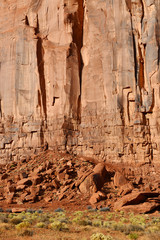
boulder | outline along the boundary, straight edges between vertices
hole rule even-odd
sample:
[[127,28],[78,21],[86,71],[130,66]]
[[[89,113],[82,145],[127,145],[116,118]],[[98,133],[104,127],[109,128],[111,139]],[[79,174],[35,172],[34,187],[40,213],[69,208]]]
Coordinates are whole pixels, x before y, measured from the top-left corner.
[[119,173],[121,172],[116,172],[114,176],[114,186],[116,187],[120,187],[128,183],[128,181],[123,174]]
[[21,180],[17,182],[17,186],[20,185],[28,185],[26,186],[32,185],[32,182],[30,178],[23,178],[25,179],[21,179]]
[[156,203],[146,202],[142,203],[141,203],[137,205],[130,205],[121,207],[119,210],[125,211],[129,212],[128,211],[141,214],[145,214],[155,210],[160,206],[160,204]]
[[79,188],[82,193],[87,193],[91,194],[100,190],[103,186],[106,180],[107,172],[104,163],[98,163],[93,170],[93,172],[80,184]]
[[144,202],[148,199],[146,198],[153,197],[158,197],[159,195],[159,193],[155,192],[133,192],[131,193],[126,195],[116,202],[115,202],[114,206],[114,210],[120,210],[123,206],[132,205],[136,205]]
[[118,194],[119,195],[123,196],[127,194],[131,193],[134,188],[132,183],[128,182],[130,183],[127,183],[124,185],[120,187]]
[[92,206],[93,205],[100,201],[101,200],[102,200],[106,199],[106,194],[102,193],[104,192],[99,191],[97,192],[92,194],[91,199],[90,197],[89,202]]

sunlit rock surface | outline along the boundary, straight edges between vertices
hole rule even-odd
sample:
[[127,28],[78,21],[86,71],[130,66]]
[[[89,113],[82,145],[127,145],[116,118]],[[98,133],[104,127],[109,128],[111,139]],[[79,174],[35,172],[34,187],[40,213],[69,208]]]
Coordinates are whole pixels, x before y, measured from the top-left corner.
[[159,70],[160,50],[160,0],[44,0],[0,0],[0,7],[0,147],[1,162],[18,159],[25,154],[30,154],[41,151],[43,147],[62,151],[66,150],[71,153],[84,155],[116,162],[158,162],[160,153],[160,74]]

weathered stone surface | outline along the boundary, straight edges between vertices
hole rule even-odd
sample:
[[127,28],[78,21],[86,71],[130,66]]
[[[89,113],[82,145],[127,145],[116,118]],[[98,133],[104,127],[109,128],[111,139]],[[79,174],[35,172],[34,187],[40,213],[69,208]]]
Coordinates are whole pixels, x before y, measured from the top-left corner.
[[160,116],[159,80],[160,76],[159,66],[160,30],[160,0],[122,0],[104,1],[90,0],[27,0],[1,0],[0,7],[0,156],[2,164],[12,160],[18,160],[20,156],[40,151],[45,148],[64,150],[77,154],[92,156],[109,161],[120,162],[158,162],[160,154],[160,140],[159,136]]
[[127,179],[119,172],[116,172],[114,176],[114,184],[116,187],[120,187],[128,183]]
[[125,211],[129,212],[128,211],[136,213],[146,213],[150,212],[154,210],[160,206],[160,204],[156,203],[145,202],[138,205],[134,205],[124,206],[120,209],[122,210]]
[[135,205],[145,202],[147,198],[151,197],[155,197],[159,196],[159,193],[155,192],[142,192],[136,191],[138,192],[132,192],[132,193],[127,195],[123,197],[114,204],[114,208],[116,211],[116,209],[118,210],[122,208],[123,206],[134,205]]
[[106,180],[107,172],[105,166],[105,164],[104,163],[100,163],[98,164],[97,164],[93,170],[93,173],[92,173],[87,177],[86,178],[80,185],[79,188],[82,193],[94,193],[98,191],[103,187],[104,183]]
[[89,199],[89,203],[93,205],[101,200],[105,199],[106,197],[106,195],[100,191],[97,192],[92,194],[91,198]]
[[21,179],[21,180],[17,182],[17,186],[26,185],[32,185],[32,182],[30,178],[23,178],[25,179]]

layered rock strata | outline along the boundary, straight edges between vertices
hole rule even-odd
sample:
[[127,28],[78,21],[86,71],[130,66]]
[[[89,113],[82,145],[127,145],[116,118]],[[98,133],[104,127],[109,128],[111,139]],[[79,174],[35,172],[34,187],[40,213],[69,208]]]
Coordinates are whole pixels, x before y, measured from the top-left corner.
[[160,142],[159,136],[160,128],[160,116],[159,112],[160,104],[160,73],[159,69],[160,51],[160,0],[154,0],[60,0],[1,0],[0,7],[0,145],[1,163],[11,160],[17,160],[20,156],[38,151],[45,147],[52,149],[91,156],[109,161],[120,162],[158,162],[160,154],[159,150]]

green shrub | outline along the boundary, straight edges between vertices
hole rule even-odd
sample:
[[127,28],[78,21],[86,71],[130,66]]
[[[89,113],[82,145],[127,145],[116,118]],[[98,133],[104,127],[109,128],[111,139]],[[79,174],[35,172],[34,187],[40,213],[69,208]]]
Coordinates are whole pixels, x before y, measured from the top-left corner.
[[7,223],[8,221],[7,215],[3,214],[1,214],[0,217],[0,223]]
[[150,226],[147,230],[150,232],[148,233],[153,233],[160,232],[160,226]]
[[94,220],[93,222],[92,220],[92,225],[96,227],[101,227],[102,225],[102,221],[100,220]]
[[124,223],[128,223],[128,219],[123,217],[121,219],[120,217],[120,222]]
[[136,233],[130,233],[128,237],[131,239],[135,240],[138,239],[138,234]]
[[100,233],[94,233],[96,234],[92,234],[92,237],[91,235],[90,240],[112,240],[114,239],[110,236],[105,236],[104,234]]
[[73,214],[76,216],[82,217],[84,214],[85,213],[81,211],[77,211]]
[[59,221],[56,221],[52,223],[51,222],[50,227],[51,229],[61,231],[68,231],[69,230],[66,224]]
[[23,230],[21,229],[26,229],[30,227],[30,223],[26,221],[24,222],[22,222],[16,225],[16,229],[19,231]]
[[77,216],[79,217],[75,217],[72,221],[72,222],[82,226],[92,225],[92,222],[90,220],[86,219],[81,219],[81,217]]
[[130,217],[129,219],[131,223],[137,225],[141,225],[145,226],[145,222],[146,220],[144,216],[142,215],[136,215],[138,216]]
[[10,223],[16,225],[24,221],[23,220],[23,219],[17,216],[13,217],[10,221]]
[[40,222],[36,224],[36,227],[39,228],[45,228],[46,226],[47,225],[43,222]]

